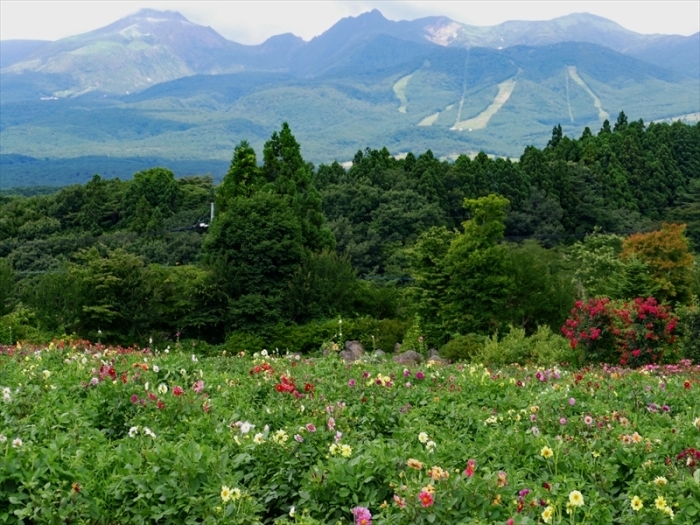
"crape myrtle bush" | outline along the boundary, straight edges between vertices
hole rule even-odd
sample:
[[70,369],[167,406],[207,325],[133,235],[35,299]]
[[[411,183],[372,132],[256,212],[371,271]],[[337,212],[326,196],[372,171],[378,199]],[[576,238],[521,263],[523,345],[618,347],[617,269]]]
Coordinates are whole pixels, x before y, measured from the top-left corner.
[[700,511],[700,409],[696,403],[700,368],[686,361],[673,365],[648,365],[639,369],[606,366],[575,369],[512,366],[489,369],[481,365],[409,366],[373,359],[347,365],[334,355],[319,360],[240,351],[206,358],[179,345],[158,349],[108,347],[77,341],[43,347],[0,347],[0,524],[216,524],[297,523],[403,525],[434,523],[520,525],[540,523],[696,524]]
[[569,340],[572,348],[582,348],[588,361],[614,363],[618,362],[622,365],[638,366],[659,362],[668,350],[673,350],[677,339],[676,330],[678,318],[668,307],[659,304],[653,297],[645,298],[637,298],[630,302],[612,301],[607,298],[599,298],[576,302],[570,316],[561,330]]

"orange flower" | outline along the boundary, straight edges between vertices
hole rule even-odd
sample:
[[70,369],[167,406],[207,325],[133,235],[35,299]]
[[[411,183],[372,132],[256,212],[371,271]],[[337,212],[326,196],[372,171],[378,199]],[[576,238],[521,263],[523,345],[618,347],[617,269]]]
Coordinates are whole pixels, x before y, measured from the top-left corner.
[[407,466],[414,469],[419,470],[423,469],[423,464],[418,460],[411,458],[407,460]]

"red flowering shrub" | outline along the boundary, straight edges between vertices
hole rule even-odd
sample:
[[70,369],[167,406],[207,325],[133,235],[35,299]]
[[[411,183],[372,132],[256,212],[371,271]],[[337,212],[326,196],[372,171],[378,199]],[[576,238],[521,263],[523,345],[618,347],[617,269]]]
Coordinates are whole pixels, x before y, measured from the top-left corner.
[[569,339],[572,348],[582,348],[587,360],[608,363],[618,362],[622,365],[635,367],[658,362],[676,341],[675,331],[678,319],[667,307],[659,304],[652,296],[646,299],[638,298],[633,301],[624,303],[613,303],[608,298],[592,299],[587,302],[577,301],[574,308],[562,329],[562,333]]

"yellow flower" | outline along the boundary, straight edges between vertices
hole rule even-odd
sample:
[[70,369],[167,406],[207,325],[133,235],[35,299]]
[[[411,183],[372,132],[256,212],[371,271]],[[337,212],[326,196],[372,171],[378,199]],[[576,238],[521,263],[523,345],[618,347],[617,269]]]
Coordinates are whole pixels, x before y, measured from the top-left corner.
[[329,450],[330,454],[335,456],[336,455],[337,455],[339,451],[339,447],[336,443],[330,445]]
[[631,506],[634,511],[639,511],[643,506],[643,501],[636,495],[632,497],[631,502]]
[[544,522],[547,523],[551,523],[554,513],[554,508],[551,506],[547,506],[544,510],[541,515]]
[[668,482],[668,481],[665,477],[659,476],[654,479],[654,483],[659,487],[665,486]]
[[570,492],[569,497],[569,502],[574,506],[579,507],[584,505],[584,499],[581,492],[577,490],[575,490]]
[[636,432],[631,436],[631,438],[634,443],[638,443],[642,441],[643,437]]
[[352,449],[349,445],[345,444],[344,444],[340,446],[340,453],[344,458],[350,457],[351,453],[352,453]]
[[530,408],[530,412],[533,414],[537,413],[539,409],[539,407],[537,406],[531,406]]
[[231,490],[231,499],[235,501],[241,498],[242,494],[241,490],[239,488],[235,488]]
[[540,453],[543,457],[547,459],[553,456],[553,451],[550,447],[546,446],[545,446],[541,449]]
[[421,491],[426,492],[432,495],[433,494],[435,493],[435,486],[431,484],[428,484],[428,485],[422,488]]
[[227,486],[222,486],[221,493],[221,498],[223,502],[228,502],[231,498],[231,491],[229,487]]
[[664,508],[663,511],[665,513],[669,516],[672,521],[674,517],[674,513],[672,509],[668,506]]
[[600,457],[601,454],[597,451],[593,451],[592,454],[593,457],[596,458]]
[[656,508],[662,511],[667,507],[667,504],[663,496],[658,496],[655,501],[655,504]]
[[427,433],[423,432],[421,432],[418,436],[419,441],[424,444],[429,440],[429,437]]

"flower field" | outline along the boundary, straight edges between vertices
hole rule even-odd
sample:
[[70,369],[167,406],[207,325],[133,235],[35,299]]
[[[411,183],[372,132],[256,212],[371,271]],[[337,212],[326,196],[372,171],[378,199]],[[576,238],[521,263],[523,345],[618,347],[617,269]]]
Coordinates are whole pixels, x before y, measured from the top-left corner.
[[256,523],[389,524],[443,523],[452,524],[613,524],[700,523],[700,367],[687,363],[639,368],[596,367],[578,370],[511,367],[495,370],[472,364],[403,366],[373,357],[349,365],[334,357],[308,359],[300,356],[240,355],[199,356],[195,347],[138,350],[77,343],[40,348],[2,347],[0,356],[0,523],[44,524]]

